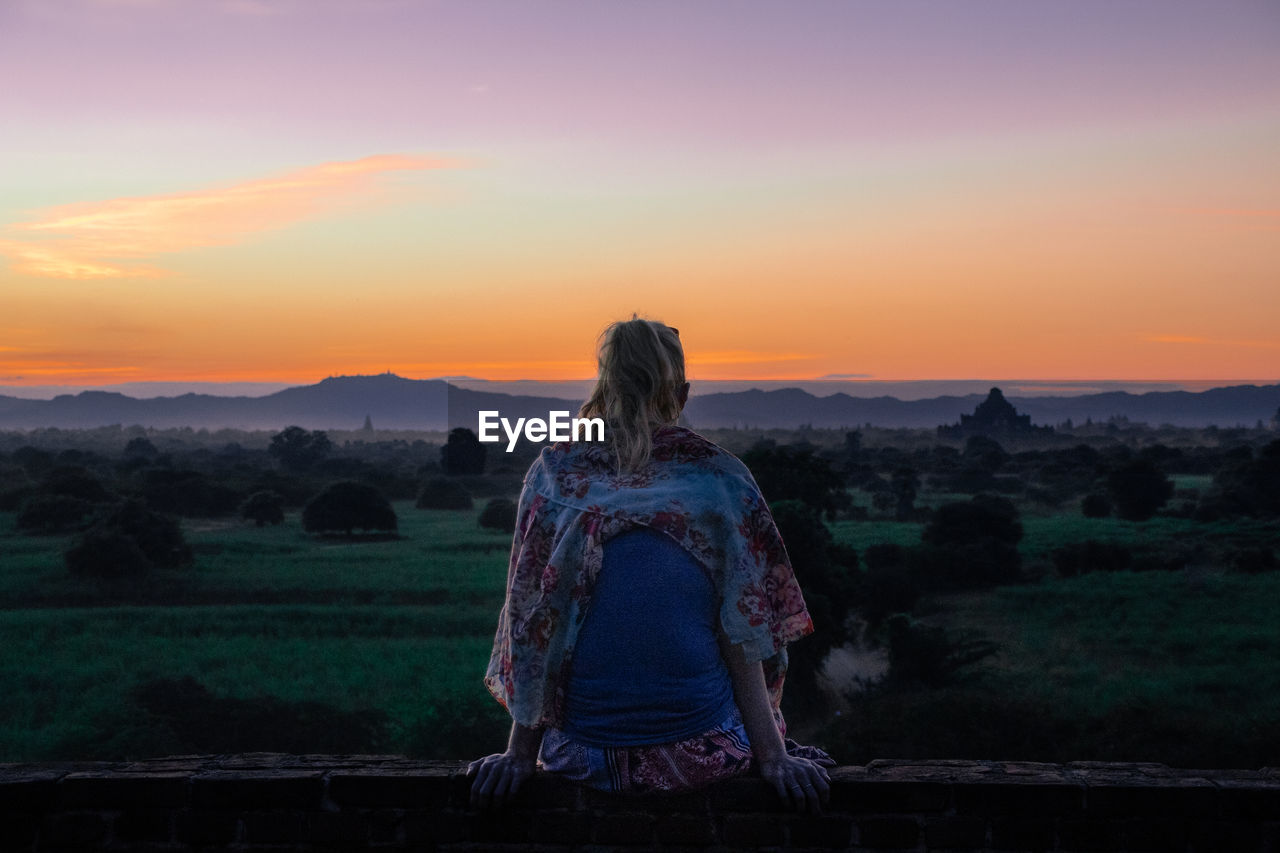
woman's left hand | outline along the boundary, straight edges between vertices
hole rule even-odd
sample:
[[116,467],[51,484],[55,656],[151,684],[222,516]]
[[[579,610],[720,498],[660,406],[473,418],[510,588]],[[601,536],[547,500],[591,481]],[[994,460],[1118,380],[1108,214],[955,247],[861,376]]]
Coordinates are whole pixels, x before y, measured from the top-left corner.
[[490,755],[470,763],[466,774],[473,779],[471,789],[471,804],[473,808],[487,808],[504,805],[508,799],[514,796],[525,781],[533,775],[536,765],[536,757],[514,754],[509,750],[503,753]]

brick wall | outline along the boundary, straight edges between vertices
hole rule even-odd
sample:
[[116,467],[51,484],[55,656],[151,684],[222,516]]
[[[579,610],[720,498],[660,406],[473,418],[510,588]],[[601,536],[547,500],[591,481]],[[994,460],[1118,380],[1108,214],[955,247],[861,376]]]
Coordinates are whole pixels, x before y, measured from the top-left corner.
[[1177,770],[1154,764],[1073,763],[1068,765],[983,761],[877,761],[867,766],[835,768],[830,807],[819,817],[785,812],[770,789],[759,779],[734,780],[698,794],[632,799],[589,792],[552,778],[535,777],[511,808],[489,813],[469,812],[463,764],[379,756],[302,756],[249,754],[168,758],[138,762],[0,765],[0,850],[352,849],[586,851],[657,846],[676,849],[885,850],[1280,851],[1280,770]]

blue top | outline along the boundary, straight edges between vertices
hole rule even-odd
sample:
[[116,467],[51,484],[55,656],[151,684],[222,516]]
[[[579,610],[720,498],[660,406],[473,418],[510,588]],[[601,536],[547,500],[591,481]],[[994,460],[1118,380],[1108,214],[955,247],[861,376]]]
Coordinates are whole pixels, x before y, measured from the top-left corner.
[[673,742],[707,732],[731,714],[734,701],[731,682],[716,640],[718,602],[712,582],[700,564],[669,536],[644,526],[618,535],[604,544],[603,560],[589,610],[579,634],[568,682],[563,731],[574,740],[593,746],[630,746]]

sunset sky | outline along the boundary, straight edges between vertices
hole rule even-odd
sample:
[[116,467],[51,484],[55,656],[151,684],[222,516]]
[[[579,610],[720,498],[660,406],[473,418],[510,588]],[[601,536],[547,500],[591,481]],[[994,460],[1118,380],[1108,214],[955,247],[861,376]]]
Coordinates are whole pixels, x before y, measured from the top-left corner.
[[607,322],[638,312],[680,327],[694,379],[864,376],[879,379],[1280,379],[1280,4],[1272,0],[796,0],[578,0],[0,0],[0,385],[105,384],[158,380],[311,382],[336,374],[562,379],[593,375],[595,336]]

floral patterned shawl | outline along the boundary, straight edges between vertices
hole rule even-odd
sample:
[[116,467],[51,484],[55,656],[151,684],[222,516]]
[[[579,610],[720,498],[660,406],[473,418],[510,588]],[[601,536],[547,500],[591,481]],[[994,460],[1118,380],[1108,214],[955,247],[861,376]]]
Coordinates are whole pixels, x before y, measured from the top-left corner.
[[639,471],[618,474],[614,455],[602,444],[561,442],[544,449],[525,477],[510,560],[506,600],[499,621],[485,684],[519,724],[534,728],[559,725],[563,717],[564,692],[578,632],[587,613],[605,541],[625,529],[642,524],[663,532],[681,544],[709,574],[721,601],[720,622],[729,640],[744,646],[748,660],[762,660],[778,727],[786,731],[778,708],[786,665],[785,644],[812,632],[813,625],[769,509],[748,469],[735,457],[689,429],[663,426],[655,432],[651,461]]

